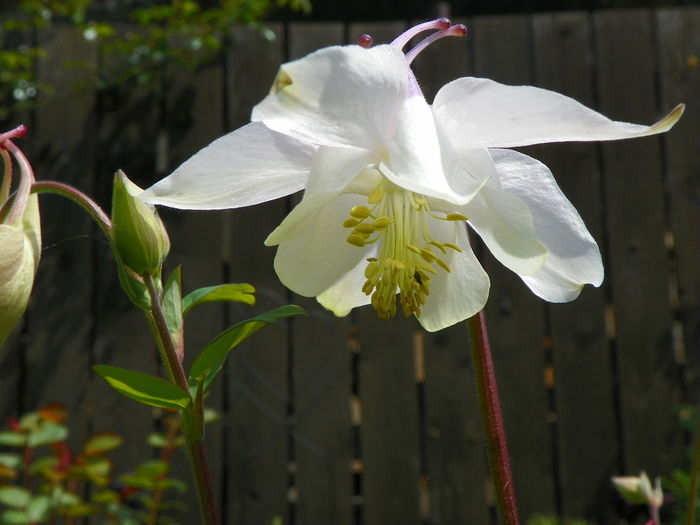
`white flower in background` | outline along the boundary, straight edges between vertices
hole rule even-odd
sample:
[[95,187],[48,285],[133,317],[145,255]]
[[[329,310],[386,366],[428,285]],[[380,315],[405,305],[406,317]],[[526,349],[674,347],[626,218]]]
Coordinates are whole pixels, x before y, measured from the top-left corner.
[[[522,278],[535,294],[548,301],[561,302],[576,298],[584,284],[600,285],[604,275],[598,248],[575,209],[561,192],[547,167],[535,159],[505,148],[548,142],[613,140],[654,134],[669,130],[682,114],[682,105],[652,127],[615,122],[565,96],[535,87],[503,85],[484,78],[460,78],[442,87],[431,106],[426,103],[409,65],[419,52],[440,37],[466,35],[465,26],[451,26],[449,20],[441,19],[411,28],[389,45],[328,47],[282,66],[268,96],[253,109],[253,122],[213,142],[140,196],[151,203],[186,209],[220,209],[252,205],[304,190],[303,199],[265,241],[269,245],[279,245],[274,266],[282,282],[298,295],[316,296],[321,304],[341,316],[357,306],[371,303],[382,319],[394,316],[398,301],[405,315],[413,314],[427,330],[436,331],[470,317],[485,306],[490,281],[471,250],[464,222],[470,225],[499,260]],[[412,37],[426,30],[438,30],[406,54],[401,50]]]

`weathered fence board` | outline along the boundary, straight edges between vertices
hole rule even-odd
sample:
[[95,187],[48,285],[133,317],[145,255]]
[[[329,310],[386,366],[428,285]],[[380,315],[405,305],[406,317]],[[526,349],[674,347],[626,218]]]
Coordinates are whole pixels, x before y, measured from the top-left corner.
[[[603,146],[604,182],[607,221],[608,279],[615,312],[615,343],[623,432],[623,467],[634,472],[644,468],[656,475],[682,460],[681,436],[673,408],[681,403],[677,369],[673,359],[671,340],[671,314],[667,280],[652,278],[655,273],[666,274],[668,265],[664,243],[665,229],[660,138],[653,138]],[[663,115],[656,106],[657,96],[654,79],[654,53],[650,11],[600,12],[595,19],[598,37],[600,108],[620,120],[635,121],[654,121]],[[642,441],[638,437],[645,433],[650,434]],[[677,440],[668,440],[674,434]]]
[[700,357],[700,274],[700,191],[700,149],[696,140],[700,133],[700,119],[694,108],[698,107],[700,92],[700,77],[697,71],[697,60],[700,56],[700,8],[661,10],[657,12],[656,31],[658,38],[657,56],[660,74],[661,99],[663,107],[669,107],[678,101],[686,102],[688,113],[682,120],[674,134],[664,137],[665,153],[665,187],[672,236],[671,246],[677,274],[674,278],[675,291],[676,323],[674,327],[674,353],[680,363],[687,363],[686,377],[690,391],[689,402],[696,403],[699,383],[698,365]]
[[[196,151],[224,133],[224,101],[223,62],[219,62],[197,70],[183,70],[170,81],[165,97],[165,133],[161,137],[164,158],[155,175],[154,180],[173,170]],[[195,213],[181,214],[171,212],[162,216],[167,221],[172,247],[168,261],[171,268],[179,265],[183,267],[182,282],[184,294],[201,287],[224,282],[223,253],[222,247],[224,214],[210,213]],[[193,310],[186,318],[186,367],[190,364],[194,356],[225,326],[221,307],[216,304]],[[221,457],[224,445],[220,428],[222,421],[213,423],[206,431],[207,451],[212,458]],[[174,459],[176,469],[173,474],[182,479],[190,479],[190,469],[183,449]],[[211,464],[215,487],[220,501],[223,495],[221,484],[226,474],[224,465],[217,461]],[[208,398],[208,406],[221,412],[223,408],[223,389],[220,383],[212,391]],[[193,490],[187,493],[188,522],[196,522],[199,518],[196,496]]]
[[[607,281],[600,289],[586,288],[576,303],[547,306],[472,237],[493,283],[487,311],[520,506],[524,519],[538,513],[585,517],[602,524],[616,521],[609,475],[642,469],[661,475],[680,463],[684,449],[674,410],[683,401],[696,401],[700,328],[700,250],[699,115],[691,103],[699,101],[700,9],[680,9],[480,17],[469,21],[470,37],[440,42],[414,61],[415,73],[429,101],[448,80],[470,74],[512,84],[534,84],[570,95],[616,119],[650,123],[681,101],[689,103],[687,115],[670,134],[627,143],[550,145],[526,150],[547,164],[601,246],[607,266]],[[304,305],[310,316],[267,327],[231,355],[222,384],[209,399],[224,417],[206,431],[225,523],[268,525],[277,519],[293,525],[451,525],[494,522],[493,489],[489,485],[466,331],[463,326],[425,335],[413,319],[380,322],[368,307],[339,320],[312,300],[294,296],[280,284],[273,270],[274,249],[262,243],[299,199],[299,195],[247,209],[206,213],[164,211],[173,243],[170,265],[183,264],[185,291],[223,280],[254,283],[258,291],[258,305],[207,306],[187,321],[189,361],[220,327],[292,301]],[[390,41],[407,26],[403,23],[298,23],[271,26],[278,38],[265,39],[257,29],[233,28],[223,61],[193,72],[184,71],[159,88],[67,91],[82,73],[64,71],[58,58],[77,50],[95,66],[108,67],[76,32],[63,28],[39,35],[52,49],[38,71],[67,95],[57,103],[39,106],[33,115],[31,155],[39,178],[56,177],[94,193],[100,203],[109,203],[112,172],[121,166],[140,186],[151,183],[215,137],[248,122],[252,106],[266,95],[281,62],[369,32],[377,43]],[[72,204],[42,196],[46,246],[24,335],[18,334],[0,356],[1,414],[5,417],[55,399],[71,406],[76,441],[95,430],[118,429],[128,438],[116,461],[120,473],[154,454],[143,442],[154,426],[151,412],[113,394],[88,368],[98,362],[156,372],[158,363],[146,324],[119,291],[107,244]],[[189,494],[190,509],[179,520],[194,524],[198,518]],[[178,476],[188,476],[184,455],[176,460]]]
[[[296,517],[299,523],[330,523],[349,524],[352,520],[351,464],[352,460],[352,428],[350,407],[351,367],[351,354],[348,340],[349,320],[338,318],[326,311],[314,300],[293,295],[292,300],[306,309],[310,317],[294,321],[292,340],[293,362],[293,461],[295,478],[292,485],[295,490],[290,496],[296,505]],[[288,26],[289,43],[288,50],[290,61],[299,58],[319,48],[344,43],[345,27],[339,23],[316,24],[299,22]],[[290,200],[291,207],[301,199],[299,195]]]
[[[488,523],[490,518],[486,495],[487,473],[480,417],[469,344],[465,339],[465,327],[460,325],[423,337],[416,335],[423,344],[425,397],[422,434],[425,441],[426,469],[429,498],[429,521],[436,525],[467,523]],[[469,39],[449,39],[436,46],[427,48],[414,62],[414,72],[426,97],[430,102],[441,86],[459,76],[471,74],[470,45]]]
[[[549,369],[547,386],[553,399],[550,416],[554,425],[557,459],[558,511],[565,516],[586,516],[598,523],[609,522],[610,506],[605,504],[612,490],[609,478],[615,471],[618,448],[616,439],[615,402],[608,344],[604,328],[605,290],[587,287],[573,303],[549,306]],[[589,15],[581,12],[535,16],[533,28],[534,34],[535,81],[538,86],[560,92],[595,107],[593,63],[590,59],[593,36]],[[602,241],[603,237],[601,188],[599,162],[596,144],[555,144],[537,148],[536,157],[551,169],[565,195],[569,196],[594,237]]]
[[[42,202],[45,212],[61,220],[42,221],[43,232],[42,272],[37,274],[31,310],[31,326],[44,328],[36,331],[28,341],[25,357],[28,374],[23,383],[25,407],[34,409],[60,397],[73,408],[70,419],[74,443],[82,443],[88,430],[89,414],[84,410],[90,371],[93,327],[91,318],[77,312],[91,311],[93,270],[91,237],[95,234],[90,219],[75,205],[68,206],[57,197],[50,197]],[[38,41],[52,50],[52,55],[39,61],[37,74],[39,82],[54,85],[54,100],[42,99],[34,115],[35,137],[32,153],[37,165],[37,178],[56,179],[85,188],[88,193],[93,190],[91,178],[93,148],[94,88],[76,92],[75,83],[88,80],[96,61],[96,47],[88,43],[76,32],[64,27],[59,27],[39,35]],[[90,69],[80,73],[66,71],[56,57],[71,56],[90,64]],[[65,385],[75,385],[68,392]]]
[[[419,523],[419,477],[420,471],[418,394],[414,365],[413,333],[417,325],[413,319],[402,319],[400,315],[389,325],[385,325],[366,309],[357,311],[359,330],[358,335],[360,347],[359,392],[362,407],[361,444],[363,466],[364,522],[368,525],[410,525]],[[370,34],[377,43],[391,40],[405,29],[405,23],[355,24],[349,28],[353,39],[364,33]]]
[[[286,522],[289,514],[288,495],[288,353],[287,327],[283,322],[262,331],[231,356],[227,365],[228,411],[225,422],[228,428],[226,466],[226,493],[227,519],[229,523],[269,524],[277,515]],[[272,266],[274,250],[264,247],[262,241],[279,224],[286,213],[285,201],[279,200],[262,206],[236,211],[229,216],[228,237],[225,256],[229,279],[235,282],[250,282],[257,288],[257,303],[254,312],[261,313],[287,303],[287,293],[276,278]],[[284,56],[284,41],[280,26],[275,28],[278,39],[269,42],[254,30],[234,31],[228,69],[229,103],[228,128],[235,128],[246,123],[250,117],[250,110],[267,92]],[[232,321],[251,317],[251,307],[231,307]]]
[[[517,276],[486,253],[484,261],[493,285],[486,310],[490,331],[496,371],[500,379],[501,399],[509,442],[515,486],[523,516],[530,516],[536,512],[551,513],[555,511],[552,454],[552,438],[547,417],[547,398],[543,382],[544,362],[544,306],[525,286]],[[475,76],[488,77],[507,84],[530,84],[533,76],[530,19],[524,16],[476,18],[471,26]],[[504,33],[510,35],[507,40],[503,38]]]

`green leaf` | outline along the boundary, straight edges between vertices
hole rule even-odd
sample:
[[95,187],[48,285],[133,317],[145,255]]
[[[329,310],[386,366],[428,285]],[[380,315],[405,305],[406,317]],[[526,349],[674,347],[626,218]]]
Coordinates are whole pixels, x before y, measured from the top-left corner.
[[16,454],[4,453],[0,455],[0,465],[12,469],[19,468],[22,464],[22,458]]
[[186,408],[190,401],[189,395],[177,386],[159,377],[106,365],[96,365],[92,368],[101,376],[116,390],[120,393],[143,404],[164,408],[179,409]]
[[46,471],[53,468],[58,465],[59,459],[55,456],[44,456],[33,461],[30,466],[29,470],[30,474],[34,474]]
[[185,315],[194,307],[211,302],[220,301],[224,301],[241,302],[250,305],[255,305],[255,289],[252,285],[245,283],[239,284],[224,284],[201,288],[189,293],[183,300],[183,314]]
[[112,468],[112,464],[110,460],[105,457],[88,457],[84,466],[84,470],[87,477],[98,486],[104,486],[108,484],[109,480],[109,475]]
[[168,463],[162,460],[150,460],[143,463],[137,467],[136,472],[138,475],[154,479],[158,478],[168,473],[170,467]]
[[165,285],[162,302],[163,312],[170,335],[175,345],[176,350],[179,356],[183,356],[184,348],[183,317],[183,308],[181,294],[181,267],[178,266],[170,275]]
[[265,313],[248,320],[238,323],[220,334],[201,351],[190,368],[190,378],[196,382],[204,381],[204,392],[206,392],[225,361],[229,351],[262,328],[266,325],[281,319],[297,315],[305,315],[305,311],[300,307],[295,305],[287,305]]
[[162,448],[166,447],[168,443],[165,435],[161,433],[150,433],[147,437],[147,442],[149,446],[156,448]]
[[25,508],[31,500],[31,493],[24,488],[12,486],[4,486],[0,488],[0,502],[10,507],[17,508]]
[[91,497],[91,498],[94,503],[103,504],[116,503],[120,501],[120,497],[118,493],[112,490],[102,490],[104,491],[94,492]]
[[27,507],[27,511],[26,512],[30,522],[34,523],[46,521],[48,518],[50,506],[50,500],[48,496],[44,495],[40,495],[33,498]]
[[168,478],[161,483],[161,488],[165,489],[172,488],[181,493],[185,493],[187,491],[187,487],[186,483],[179,479],[173,478]]
[[12,509],[8,509],[0,513],[0,523],[8,525],[13,525],[26,524],[30,523],[28,516],[22,511]]
[[31,432],[28,437],[27,444],[28,447],[37,447],[67,440],[68,434],[68,429],[63,425],[47,423],[41,426],[38,430]]
[[24,447],[27,441],[27,437],[24,433],[9,431],[2,431],[0,434],[0,445],[18,447]]
[[124,440],[120,435],[112,432],[101,432],[90,437],[86,443],[83,450],[84,455],[88,456],[101,454],[117,448],[123,444]]

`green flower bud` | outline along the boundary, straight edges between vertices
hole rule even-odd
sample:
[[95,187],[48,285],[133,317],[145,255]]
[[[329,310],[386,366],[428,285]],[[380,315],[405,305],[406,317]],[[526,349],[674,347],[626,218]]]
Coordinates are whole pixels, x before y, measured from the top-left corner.
[[32,288],[35,274],[39,262],[41,247],[41,234],[37,195],[29,195],[26,205],[21,216],[16,221],[0,224],[0,346],[3,344],[22,316],[28,303]]
[[112,213],[112,241],[113,247],[122,263],[139,275],[157,273],[163,260],[169,251],[170,243],[166,230],[154,206],[142,201],[138,196],[143,190],[129,180],[121,170],[115,174],[113,190]]
[[613,477],[612,481],[615,487],[623,498],[627,501],[634,504],[646,504],[659,509],[663,503],[663,492],[660,485],[660,481],[657,477],[653,487],[646,473],[642,471],[639,476],[629,476]]

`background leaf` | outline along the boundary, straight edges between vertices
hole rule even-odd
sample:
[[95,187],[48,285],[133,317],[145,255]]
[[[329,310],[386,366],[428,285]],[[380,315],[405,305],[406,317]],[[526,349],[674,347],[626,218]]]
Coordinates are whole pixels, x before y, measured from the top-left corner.
[[12,486],[4,486],[0,488],[0,502],[8,506],[16,508],[25,508],[29,503],[31,499],[31,493],[24,488]]
[[123,444],[124,440],[120,435],[112,432],[100,432],[102,433],[95,434],[88,439],[84,447],[83,452],[86,456],[101,454],[119,447]]

